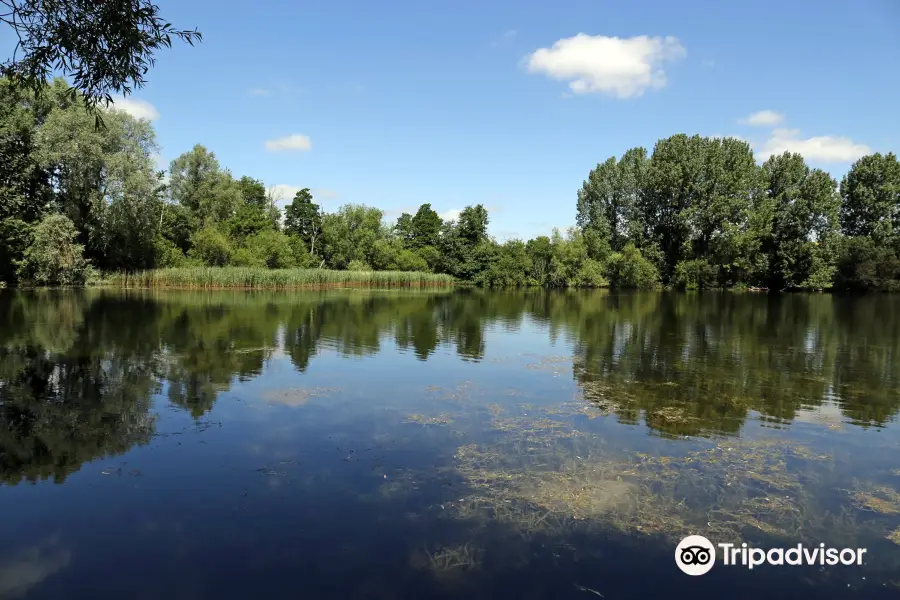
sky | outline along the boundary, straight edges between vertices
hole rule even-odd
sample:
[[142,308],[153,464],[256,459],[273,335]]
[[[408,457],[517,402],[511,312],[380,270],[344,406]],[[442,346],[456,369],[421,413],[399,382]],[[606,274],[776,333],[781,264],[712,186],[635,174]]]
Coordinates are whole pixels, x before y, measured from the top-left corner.
[[308,187],[326,211],[350,202],[380,207],[390,220],[427,202],[445,218],[467,205],[481,203],[490,210],[490,232],[500,240],[539,235],[574,224],[576,193],[593,166],[636,145],[651,149],[658,139],[677,133],[737,136],[750,142],[760,162],[773,152],[797,151],[839,179],[856,159],[868,153],[900,150],[897,98],[900,94],[900,3],[895,0],[756,0],[752,3],[679,1],[392,0],[388,2],[260,0],[250,3],[227,0],[158,0],[162,16],[180,28],[199,28],[204,42],[161,51],[144,87],[117,105],[135,115],[152,119],[162,148],[160,162],[164,164],[200,142],[237,176],[250,175],[278,188],[286,202],[298,188]]

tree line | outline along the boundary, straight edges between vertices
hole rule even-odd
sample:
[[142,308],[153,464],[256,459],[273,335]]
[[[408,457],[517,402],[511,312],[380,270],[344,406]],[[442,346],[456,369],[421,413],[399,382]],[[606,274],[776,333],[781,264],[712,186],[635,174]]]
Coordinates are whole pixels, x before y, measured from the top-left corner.
[[483,286],[614,287],[650,288],[661,285],[691,289],[760,286],[776,289],[897,289],[900,285],[900,166],[894,154],[873,154],[857,161],[839,185],[827,172],[810,168],[799,154],[784,153],[758,165],[748,144],[738,139],[677,135],[658,141],[651,153],[636,147],[595,167],[576,194],[576,227],[525,241],[516,239],[500,243],[488,234],[490,215],[482,204],[464,207],[457,219],[446,221],[427,203],[389,223],[380,208],[348,203],[329,213],[320,208],[309,189],[299,190],[282,211],[273,190],[252,176],[237,177],[221,165],[213,152],[199,144],[170,162],[168,172],[157,171],[154,158],[159,150],[152,124],[116,110],[106,112],[99,127],[91,110],[58,78],[38,93],[0,79],[0,280],[8,284],[82,284],[99,273],[185,266],[229,266],[442,272]]

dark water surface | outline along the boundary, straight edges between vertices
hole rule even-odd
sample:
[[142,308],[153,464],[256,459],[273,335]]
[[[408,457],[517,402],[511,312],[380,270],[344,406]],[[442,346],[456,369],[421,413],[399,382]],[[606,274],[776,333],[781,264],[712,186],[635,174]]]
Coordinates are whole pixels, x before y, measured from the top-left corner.
[[[0,292],[0,598],[66,599],[530,598],[888,598],[900,596],[900,296],[838,297],[824,295],[544,293],[472,291],[449,293],[342,291],[295,293],[229,293]],[[688,534],[766,549],[798,545],[867,548],[863,566],[716,566],[702,578],[684,575],[674,564],[675,545]]]

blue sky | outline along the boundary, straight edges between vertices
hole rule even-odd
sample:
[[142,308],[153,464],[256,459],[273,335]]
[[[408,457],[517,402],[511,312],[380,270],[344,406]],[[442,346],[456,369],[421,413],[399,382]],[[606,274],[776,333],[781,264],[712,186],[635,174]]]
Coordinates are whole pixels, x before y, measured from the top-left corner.
[[576,192],[593,165],[638,144],[650,149],[657,139],[676,133],[738,136],[751,142],[757,152],[800,150],[811,164],[841,176],[860,153],[900,149],[900,123],[896,108],[900,82],[900,4],[892,0],[710,2],[618,1],[394,0],[390,2],[261,0],[251,4],[217,0],[159,1],[164,16],[179,27],[201,29],[205,41],[195,48],[179,45],[160,54],[147,86],[131,97],[136,112],[153,116],[166,162],[201,142],[237,175],[248,174],[287,192],[309,186],[326,211],[350,201],[384,208],[392,219],[426,201],[442,214],[479,202],[491,209],[491,232],[499,238],[528,237],[573,224]]

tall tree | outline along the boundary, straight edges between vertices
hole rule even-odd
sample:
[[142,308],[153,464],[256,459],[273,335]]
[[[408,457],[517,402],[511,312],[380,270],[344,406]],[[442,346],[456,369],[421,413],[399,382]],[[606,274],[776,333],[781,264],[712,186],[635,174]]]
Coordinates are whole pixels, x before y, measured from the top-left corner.
[[834,266],[834,246],[838,223],[839,199],[836,182],[826,173],[817,169],[811,170],[800,155],[787,152],[781,155],[770,157],[763,166],[767,181],[767,192],[773,203],[773,218],[771,240],[768,244],[770,285],[774,287],[796,287],[808,284],[818,287],[828,287]]
[[79,102],[52,110],[40,129],[38,140],[40,145],[39,156],[50,177],[58,209],[72,221],[79,232],[79,242],[85,246],[87,255],[97,267],[110,269],[143,268],[153,266],[154,244],[161,208],[158,196],[159,179],[152,156],[159,150],[149,121],[136,119],[122,111],[113,111],[106,115],[106,127],[96,128],[91,113]]
[[214,154],[198,143],[190,151],[183,154],[171,162],[169,171],[170,175],[169,189],[172,200],[177,202],[190,209],[200,222],[225,222],[243,201],[240,187],[235,183],[230,173],[222,170]]
[[414,243],[413,216],[404,212],[398,218],[393,228],[393,232],[400,240],[404,247],[413,247]]
[[344,269],[354,260],[371,265],[376,241],[384,235],[381,223],[383,213],[380,209],[357,204],[347,204],[340,207],[337,212],[324,215],[322,225],[325,258],[331,268]]
[[427,203],[421,205],[416,214],[411,220],[411,234],[413,246],[419,248],[426,246],[436,246],[438,241],[441,227],[443,222],[440,216],[431,208],[431,204]]
[[473,247],[483,240],[486,240],[488,235],[487,230],[489,223],[489,217],[488,212],[481,203],[474,206],[467,206],[461,211],[457,222],[457,226],[459,235],[468,245]]
[[73,84],[71,97],[80,96],[90,107],[103,100],[110,102],[113,94],[127,95],[146,83],[146,75],[155,62],[155,53],[161,49],[171,47],[173,37],[192,45],[203,38],[198,31],[178,30],[160,16],[159,8],[150,0],[4,0],[0,21],[11,27],[18,41],[12,56],[0,65],[0,75],[11,77],[17,86],[31,88],[34,92],[43,93],[45,81],[54,73],[70,78]]
[[259,180],[246,176],[242,176],[236,183],[244,203],[248,205],[257,207],[263,211],[268,205],[267,191],[263,182]]
[[52,189],[49,184],[49,174],[41,163],[38,150],[38,130],[54,106],[50,101],[36,98],[33,92],[16,88],[8,78],[0,78],[0,282],[14,283],[16,276],[16,262],[20,260],[30,240],[31,229],[43,215],[52,200]]
[[840,191],[843,201],[840,217],[841,226],[844,234],[848,236],[870,236],[878,243],[894,243],[900,233],[900,164],[893,153],[884,154],[876,153],[862,158],[852,165],[850,170],[841,182]]
[[284,229],[286,234],[299,237],[309,249],[311,255],[315,255],[317,241],[322,231],[322,216],[319,205],[313,203],[313,196],[308,188],[304,188],[296,193],[291,203],[285,208]]

